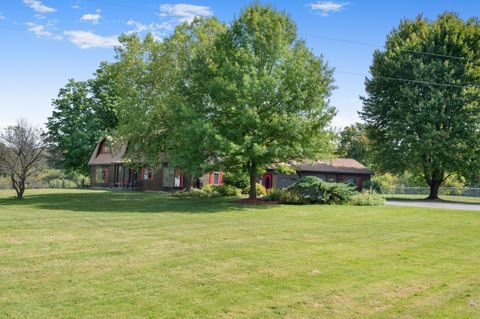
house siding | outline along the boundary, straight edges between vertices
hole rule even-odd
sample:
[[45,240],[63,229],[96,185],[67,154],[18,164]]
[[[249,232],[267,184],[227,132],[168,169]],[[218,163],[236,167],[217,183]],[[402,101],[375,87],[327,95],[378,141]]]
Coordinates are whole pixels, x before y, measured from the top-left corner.
[[370,180],[370,175],[368,174],[341,173],[322,172],[298,171],[296,174],[288,174],[278,173],[272,170],[267,170],[267,172],[272,174],[272,186],[276,188],[287,188],[295,183],[300,177],[309,176],[314,176],[328,182],[335,182],[344,183],[348,181],[349,179],[353,179],[357,185],[358,191],[362,190],[364,182]]

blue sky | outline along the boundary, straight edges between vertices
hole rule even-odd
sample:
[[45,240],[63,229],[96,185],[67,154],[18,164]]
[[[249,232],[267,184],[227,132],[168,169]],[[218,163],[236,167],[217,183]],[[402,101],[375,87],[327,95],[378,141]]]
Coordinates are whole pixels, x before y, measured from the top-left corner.
[[[191,19],[196,15],[204,16],[215,15],[222,21],[229,22],[251,1],[231,1],[223,0],[187,1],[71,0],[2,0],[0,4],[0,35],[2,45],[0,51],[0,127],[13,123],[21,117],[41,127],[52,111],[51,101],[71,77],[80,80],[88,79],[102,60],[113,60],[116,38],[120,33],[137,31],[143,34],[150,31],[160,39],[169,34],[177,23]],[[357,112],[362,108],[358,97],[364,94],[363,83],[371,62],[372,52],[383,45],[386,35],[404,18],[414,18],[420,13],[431,19],[446,11],[456,11],[465,19],[480,12],[480,1],[466,0],[404,0],[400,1],[368,0],[334,1],[293,0],[289,1],[270,1],[276,8],[286,10],[297,24],[299,36],[305,39],[309,47],[318,55],[322,54],[327,62],[338,71],[335,75],[337,90],[333,93],[332,102],[339,111],[332,125],[342,127],[358,120]]]

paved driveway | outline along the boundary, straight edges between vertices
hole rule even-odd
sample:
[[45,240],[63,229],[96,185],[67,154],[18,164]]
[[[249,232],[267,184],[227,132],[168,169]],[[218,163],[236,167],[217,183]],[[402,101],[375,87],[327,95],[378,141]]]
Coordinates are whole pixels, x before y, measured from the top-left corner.
[[465,210],[480,211],[480,204],[471,204],[451,202],[441,201],[414,200],[388,200],[387,203],[388,205],[401,206],[421,207],[428,208],[438,208],[458,210]]

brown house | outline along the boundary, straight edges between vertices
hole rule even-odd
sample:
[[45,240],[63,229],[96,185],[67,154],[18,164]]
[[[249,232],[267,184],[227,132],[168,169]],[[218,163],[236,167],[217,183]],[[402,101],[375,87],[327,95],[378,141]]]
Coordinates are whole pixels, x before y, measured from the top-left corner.
[[278,188],[285,188],[293,184],[300,178],[304,176],[315,176],[320,178],[325,181],[334,182],[348,183],[356,186],[359,191],[362,189],[364,182],[370,179],[373,172],[356,160],[347,158],[339,158],[329,161],[319,161],[311,163],[293,163],[292,165],[296,170],[296,174],[287,175],[282,173],[276,172],[274,168],[269,168],[261,179],[261,183],[268,189],[273,187]]
[[[186,187],[186,182],[184,174],[178,169],[169,166],[166,160],[161,167],[151,167],[140,165],[136,168],[125,165],[124,156],[128,147],[126,143],[120,146],[118,150],[112,150],[108,145],[108,139],[106,138],[98,143],[89,161],[90,171],[90,180],[92,187],[135,189],[142,190],[169,191]],[[204,185],[209,184],[222,184],[223,172],[211,172],[200,179],[200,183]]]

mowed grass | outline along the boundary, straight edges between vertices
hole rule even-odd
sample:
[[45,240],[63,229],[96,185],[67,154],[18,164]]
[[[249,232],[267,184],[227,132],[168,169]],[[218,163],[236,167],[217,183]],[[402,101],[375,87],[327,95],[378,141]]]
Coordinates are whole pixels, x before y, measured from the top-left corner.
[[158,193],[44,190],[27,192],[27,197],[22,201],[12,199],[13,192],[0,192],[0,317],[5,318],[480,318],[480,216],[478,212],[427,209],[406,207],[296,206],[243,207],[224,199],[181,199]]
[[[440,200],[447,202],[466,203],[476,204],[480,204],[480,197],[459,196],[453,195],[439,195]],[[427,195],[405,194],[385,194],[383,195],[386,199],[397,200],[421,200],[426,199]]]

